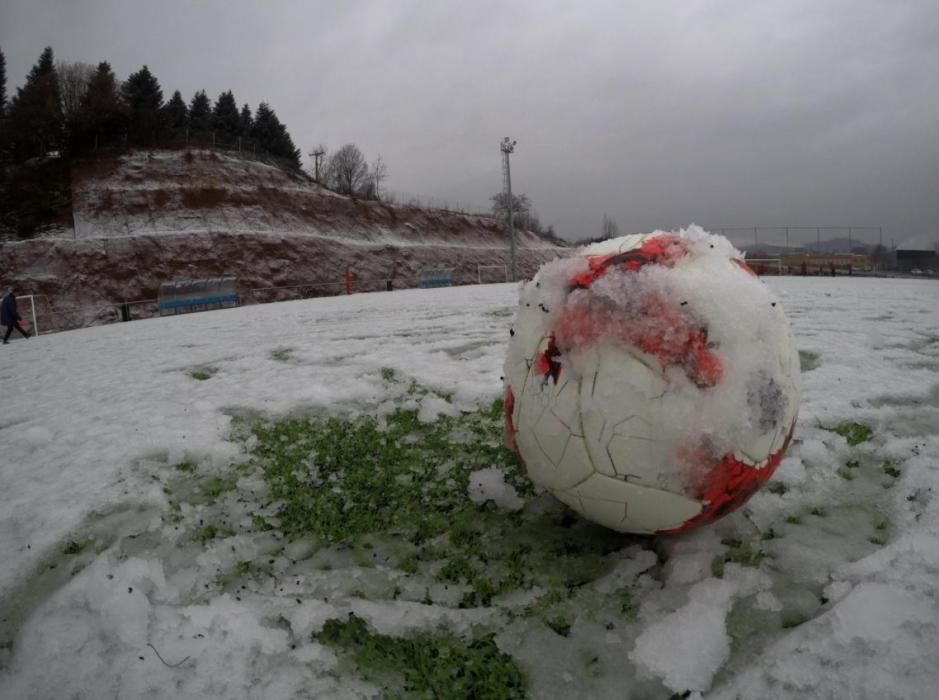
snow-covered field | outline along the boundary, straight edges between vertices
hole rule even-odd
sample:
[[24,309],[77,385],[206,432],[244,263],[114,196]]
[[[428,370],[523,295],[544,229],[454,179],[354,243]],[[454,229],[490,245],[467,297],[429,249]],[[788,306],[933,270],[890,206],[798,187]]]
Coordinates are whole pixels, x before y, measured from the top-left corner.
[[[308,488],[349,495],[331,535],[286,531],[270,460],[323,435],[378,415],[378,431],[411,414],[417,437],[443,424],[474,460],[497,435],[501,369],[518,290],[512,285],[405,291],[284,303],[100,327],[9,343],[0,354],[0,698],[280,698],[393,696],[404,687],[397,673],[421,644],[395,647],[389,636],[420,639],[473,666],[490,697],[518,697],[508,680],[519,669],[531,698],[667,698],[689,692],[712,698],[934,698],[939,684],[939,319],[939,284],[925,280],[780,278],[766,282],[779,293],[796,330],[803,367],[803,402],[794,444],[770,484],[732,517],[685,536],[653,539],[614,535],[577,520],[546,495],[532,495],[502,456],[459,471],[443,453],[435,469],[443,499],[458,497],[458,508],[479,518],[412,545],[397,530],[342,533],[364,519],[353,488],[335,475],[318,480],[315,451],[300,456]],[[517,534],[535,533],[504,562],[488,549]],[[387,487],[420,488],[401,473]],[[367,623],[368,635],[353,638],[350,621]],[[320,445],[320,452],[342,454],[343,445]]]

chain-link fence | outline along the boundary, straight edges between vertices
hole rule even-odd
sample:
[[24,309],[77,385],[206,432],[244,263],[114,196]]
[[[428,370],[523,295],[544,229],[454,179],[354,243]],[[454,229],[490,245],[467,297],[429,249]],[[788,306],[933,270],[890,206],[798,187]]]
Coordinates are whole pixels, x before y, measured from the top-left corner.
[[449,198],[433,197],[395,190],[382,189],[381,200],[391,204],[395,204],[420,208],[439,210],[451,213],[478,216],[490,218],[495,218],[490,207]]
[[125,153],[130,151],[163,150],[214,150],[237,155],[242,158],[277,166],[289,171],[302,172],[297,163],[291,159],[273,154],[253,139],[247,138],[226,139],[218,136],[216,132],[200,132],[191,134],[187,132],[180,134],[167,134],[153,133],[149,139],[129,139],[127,134],[88,137],[73,145],[73,151],[80,156],[92,156],[103,153]]
[[879,226],[753,226],[749,227],[704,227],[707,231],[724,235],[737,247],[748,252],[801,252],[817,254],[865,254],[871,252],[878,246],[883,246],[883,228]]

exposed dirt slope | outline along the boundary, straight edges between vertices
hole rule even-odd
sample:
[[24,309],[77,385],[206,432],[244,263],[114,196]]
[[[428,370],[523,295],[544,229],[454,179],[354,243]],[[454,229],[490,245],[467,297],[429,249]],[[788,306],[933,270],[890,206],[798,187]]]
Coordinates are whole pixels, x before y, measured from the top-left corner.
[[[478,265],[501,265],[510,262],[504,224],[491,218],[351,199],[326,191],[302,175],[291,174],[272,166],[211,152],[158,151],[78,164],[73,175],[74,230],[65,235],[4,244],[0,256],[0,281],[24,294],[41,294],[56,312],[52,326],[72,327],[116,320],[119,303],[156,298],[160,282],[232,274],[239,277],[239,290],[246,303],[343,292],[343,270],[350,269],[353,292],[386,289],[389,279],[394,288],[414,287],[422,269],[443,265],[452,268],[456,283],[476,282]],[[517,232],[519,274],[530,274],[543,262],[567,253],[566,248],[529,232]],[[135,318],[155,313],[155,304],[134,306]],[[303,289],[262,290],[271,287],[298,287]]]

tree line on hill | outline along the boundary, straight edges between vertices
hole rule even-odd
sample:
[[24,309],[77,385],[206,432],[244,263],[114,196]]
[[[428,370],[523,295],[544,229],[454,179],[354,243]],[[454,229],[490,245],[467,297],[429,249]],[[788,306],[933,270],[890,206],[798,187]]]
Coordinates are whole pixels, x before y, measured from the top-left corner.
[[295,146],[285,126],[265,101],[253,112],[246,103],[240,109],[231,90],[222,92],[213,104],[204,90],[199,90],[187,103],[177,89],[166,102],[159,82],[146,65],[120,83],[107,60],[94,67],[85,63],[54,62],[52,47],[47,47],[29,73],[24,84],[6,104],[5,59],[0,51],[0,113],[3,119],[3,153],[12,163],[50,154],[81,155],[102,147],[119,145],[145,147],[166,145],[174,141],[208,142],[261,150],[273,157],[282,159],[295,168],[300,168],[300,152]]
[[[0,234],[13,230],[20,237],[29,237],[57,219],[66,227],[70,193],[70,159],[112,148],[143,147],[213,146],[271,157],[296,170],[301,167],[300,154],[282,121],[265,101],[254,111],[245,103],[240,109],[231,90],[223,91],[213,103],[204,90],[197,91],[187,103],[178,89],[165,101],[160,83],[146,65],[120,82],[106,60],[95,66],[80,62],[55,62],[52,48],[47,46],[13,97],[7,100],[5,55],[0,49]],[[389,171],[380,154],[370,165],[356,144],[349,143],[329,155],[322,145],[309,154],[314,160],[316,182],[338,193],[372,199],[394,200],[382,190]],[[516,227],[554,235],[551,226],[544,230],[526,195],[513,195],[513,219]],[[492,197],[492,214],[503,219],[507,216],[507,198],[501,193]]]
[[68,224],[71,157],[92,155],[100,149],[136,147],[215,146],[275,159],[290,168],[300,169],[300,154],[287,130],[268,103],[262,101],[254,112],[246,103],[239,109],[232,91],[223,91],[213,103],[202,89],[186,102],[178,89],[166,102],[159,81],[145,65],[121,83],[106,60],[95,66],[78,62],[55,62],[52,47],[46,47],[22,84],[8,100],[5,56],[0,49],[0,233],[13,232],[20,238],[30,237],[52,223]]

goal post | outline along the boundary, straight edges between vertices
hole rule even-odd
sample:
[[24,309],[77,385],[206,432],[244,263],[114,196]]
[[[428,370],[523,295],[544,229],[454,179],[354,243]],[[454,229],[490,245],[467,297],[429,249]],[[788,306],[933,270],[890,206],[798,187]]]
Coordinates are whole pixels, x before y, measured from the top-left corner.
[[[482,265],[477,265],[478,283],[480,284],[496,282],[500,283],[509,281],[508,266],[504,264],[488,265]],[[484,282],[484,275],[486,278]]]
[[30,332],[35,335],[55,333],[72,328],[79,328],[87,325],[83,308],[77,304],[62,304],[54,303],[52,298],[44,294],[25,294],[17,297],[18,311],[25,321],[31,324]]
[[37,322],[36,309],[36,296],[31,294],[29,295],[25,295],[18,298],[18,310],[22,316],[23,314],[23,308],[27,299],[29,302],[29,308],[28,312],[31,320],[32,328],[32,335],[39,336],[39,327]]

